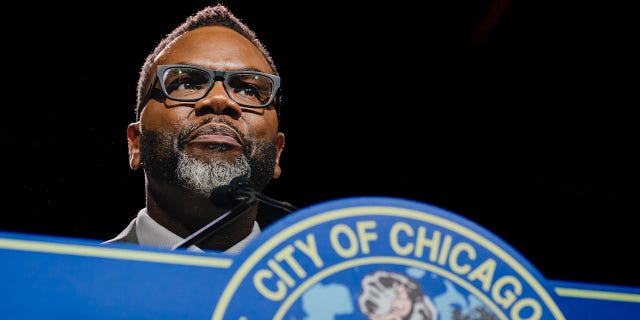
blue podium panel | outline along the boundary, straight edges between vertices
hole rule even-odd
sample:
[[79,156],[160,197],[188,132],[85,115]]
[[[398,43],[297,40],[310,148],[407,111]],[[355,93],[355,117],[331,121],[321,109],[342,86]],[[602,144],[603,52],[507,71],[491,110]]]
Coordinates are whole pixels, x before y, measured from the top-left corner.
[[640,288],[595,285],[545,279],[527,260],[502,240],[480,226],[454,213],[430,205],[409,200],[384,197],[358,197],[330,201],[298,210],[269,226],[237,256],[214,252],[197,253],[121,244],[102,245],[94,241],[9,233],[0,233],[1,278],[0,311],[10,319],[244,319],[480,319],[638,319],[640,315]]
[[3,261],[0,276],[4,290],[0,291],[0,311],[5,319],[209,319],[213,309],[212,296],[219,294],[217,288],[226,281],[223,276],[228,274],[233,261],[223,256],[193,255],[124,245],[104,246],[89,241],[65,240],[54,238],[3,234],[0,240],[0,257]]

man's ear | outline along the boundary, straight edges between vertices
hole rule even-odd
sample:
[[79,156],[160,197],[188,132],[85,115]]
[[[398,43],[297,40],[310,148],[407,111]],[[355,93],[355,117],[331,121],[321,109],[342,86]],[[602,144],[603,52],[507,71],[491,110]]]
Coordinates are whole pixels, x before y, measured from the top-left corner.
[[284,133],[280,132],[279,131],[277,138],[277,149],[275,165],[273,176],[273,178],[278,178],[281,174],[281,168],[279,163],[280,161],[281,154],[283,150],[285,143],[285,137]]
[[128,125],[127,130],[128,151],[129,155],[129,161],[130,167],[134,170],[139,169],[141,165],[140,152],[140,145],[141,125],[140,121],[137,121]]

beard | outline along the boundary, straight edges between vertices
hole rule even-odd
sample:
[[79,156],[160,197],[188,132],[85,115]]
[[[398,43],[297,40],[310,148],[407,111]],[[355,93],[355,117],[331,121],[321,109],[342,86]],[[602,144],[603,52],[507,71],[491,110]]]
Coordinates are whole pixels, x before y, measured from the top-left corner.
[[[224,185],[228,185],[233,178],[244,175],[250,178],[256,191],[261,192],[267,185],[273,176],[276,160],[276,141],[260,141],[249,139],[241,134],[244,143],[242,155],[230,161],[215,155],[205,160],[198,159],[185,153],[184,148],[186,139],[193,130],[211,121],[210,119],[199,125],[183,130],[177,135],[163,132],[144,130],[140,138],[140,151],[146,174],[176,186],[184,191],[195,193],[205,197],[209,196],[213,189]],[[230,126],[239,132],[231,123],[221,120],[225,124]]]
[[176,181],[186,189],[193,191],[202,195],[207,195],[215,188],[229,183],[235,177],[243,175],[250,176],[251,171],[248,159],[244,154],[232,163],[219,159],[214,159],[210,162],[204,162],[180,152],[176,172]]

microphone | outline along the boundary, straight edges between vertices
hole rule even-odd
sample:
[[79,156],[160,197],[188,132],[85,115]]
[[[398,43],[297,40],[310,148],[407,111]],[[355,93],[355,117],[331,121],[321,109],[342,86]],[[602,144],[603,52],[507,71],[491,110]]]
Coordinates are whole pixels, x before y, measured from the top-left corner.
[[252,182],[247,176],[237,176],[231,180],[229,184],[214,188],[209,197],[209,200],[214,206],[224,208],[230,208],[244,200],[249,200],[255,197],[255,193]]
[[297,210],[299,209],[287,202],[279,201],[269,197],[255,190],[252,181],[247,176],[243,175],[232,179],[229,184],[215,189],[212,192],[209,199],[214,205],[227,208],[239,201],[256,198],[259,201],[271,206],[279,208],[289,212]]
[[208,200],[216,207],[232,208],[219,217],[198,230],[170,249],[186,248],[207,239],[224,227],[245,213],[256,201],[260,201],[269,205],[277,207],[290,212],[297,210],[298,208],[286,202],[279,201],[255,191],[252,181],[245,175],[233,178],[228,185],[221,186],[212,190]]

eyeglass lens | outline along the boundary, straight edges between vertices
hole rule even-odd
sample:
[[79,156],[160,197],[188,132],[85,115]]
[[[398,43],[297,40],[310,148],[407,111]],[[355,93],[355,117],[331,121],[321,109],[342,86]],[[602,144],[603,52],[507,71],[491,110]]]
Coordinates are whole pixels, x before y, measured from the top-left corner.
[[[210,73],[200,69],[180,67],[174,67],[166,70],[162,77],[165,90],[168,97],[172,99],[186,101],[191,101],[200,99],[206,95],[213,84]],[[270,78],[256,73],[234,73],[227,76],[224,83],[227,94],[235,101],[240,104],[251,106],[261,106],[268,102],[272,93],[273,84]]]

